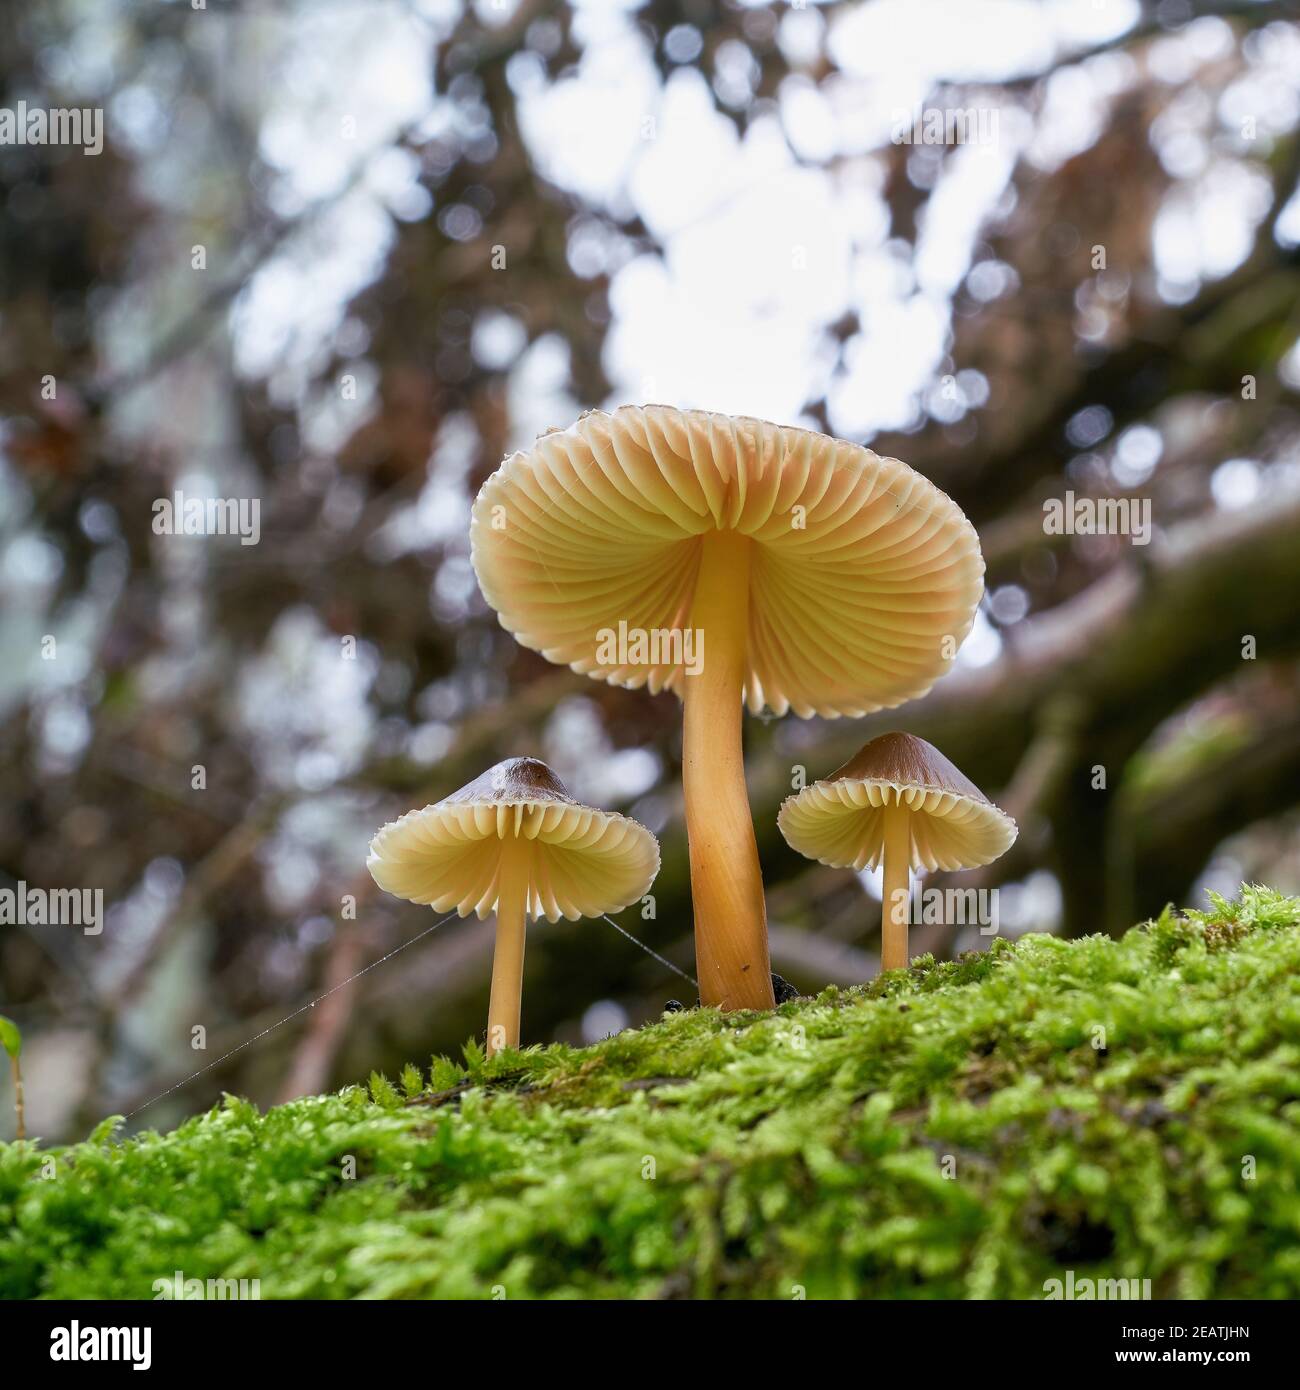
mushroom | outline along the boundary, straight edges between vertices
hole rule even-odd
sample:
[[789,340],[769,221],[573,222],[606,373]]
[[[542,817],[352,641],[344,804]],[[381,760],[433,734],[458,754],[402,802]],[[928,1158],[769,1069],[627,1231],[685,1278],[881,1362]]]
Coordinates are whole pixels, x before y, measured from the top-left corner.
[[548,765],[534,758],[514,758],[501,762],[444,800],[406,814],[381,828],[371,842],[367,866],[378,887],[403,898],[464,917],[472,911],[482,920],[495,910],[497,922],[487,1036],[487,1056],[519,1043],[526,918],[577,919],[619,910],[645,894],[659,869],[659,846],[651,832],[632,819],[577,803]]
[[694,410],[626,406],[611,413],[593,412],[506,459],[480,490],[471,516],[472,559],[483,594],[519,643],[594,679],[683,698],[683,782],[701,999],[724,1009],[773,1008],[762,881],[745,783],[742,747],[742,695],[751,713],[857,716],[922,695],[947,668],[970,628],[983,588],[983,563],[975,530],[949,498],[902,462],[805,430]]
[[856,755],[829,776],[811,784],[783,802],[777,823],[786,841],[802,855],[832,867],[874,868],[883,863],[882,922],[882,969],[902,968],[908,964],[908,913],[911,868],[954,870],[982,866],[999,858],[1017,839],[1015,820],[993,804],[935,746],[904,732],[891,732],[869,741]]

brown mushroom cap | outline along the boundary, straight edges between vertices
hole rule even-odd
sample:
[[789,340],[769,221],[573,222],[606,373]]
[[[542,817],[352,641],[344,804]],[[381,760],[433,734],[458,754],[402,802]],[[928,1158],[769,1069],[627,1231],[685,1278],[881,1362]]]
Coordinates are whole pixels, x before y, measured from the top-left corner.
[[611,684],[681,692],[683,661],[601,664],[599,633],[617,631],[620,621],[645,633],[688,627],[702,538],[715,531],[737,531],[753,539],[745,695],[750,711],[853,717],[919,697],[946,671],[972,624],[983,589],[983,561],[975,531],[957,505],[907,464],[820,434],[752,419],[660,406],[587,413],[571,427],[543,435],[530,450],[510,455],[482,487],[472,511],[472,560],[484,595],[516,640],[550,660]]
[[977,867],[999,858],[1013,844],[1018,831],[1013,819],[990,801],[941,753],[928,742],[899,731],[873,739],[839,769],[784,801],[777,824],[790,846],[807,857],[832,867],[877,868],[883,854],[884,808],[894,803],[906,806],[911,812],[911,867],[948,870]]
[[380,889],[439,910],[485,918],[497,907],[503,859],[526,868],[529,876],[527,911],[532,918],[575,919],[619,910],[645,894],[659,869],[659,846],[652,833],[633,819],[578,804],[547,765],[533,758],[515,758],[500,763],[440,802],[408,813],[378,830],[371,843],[367,866]]

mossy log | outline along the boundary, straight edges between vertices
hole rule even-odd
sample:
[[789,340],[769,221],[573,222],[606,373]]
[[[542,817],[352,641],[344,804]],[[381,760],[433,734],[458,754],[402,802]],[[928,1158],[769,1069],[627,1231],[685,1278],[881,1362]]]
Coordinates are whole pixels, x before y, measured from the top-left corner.
[[1206,913],[1166,914],[1118,939],[1031,936],[949,964],[922,959],[867,986],[791,1002],[766,1015],[688,1010],[582,1050],[557,1045],[449,1061],[260,1113],[235,1097],[167,1134],[116,1140],[111,1119],[81,1145],[45,1150],[34,1142],[0,1145],[0,1296],[154,1298],[156,1280],[258,1280],[261,1298],[1043,1297],[1063,1277],[1149,1280],[1155,1298],[1300,1296],[1300,1090],[1300,901],[1250,887]]

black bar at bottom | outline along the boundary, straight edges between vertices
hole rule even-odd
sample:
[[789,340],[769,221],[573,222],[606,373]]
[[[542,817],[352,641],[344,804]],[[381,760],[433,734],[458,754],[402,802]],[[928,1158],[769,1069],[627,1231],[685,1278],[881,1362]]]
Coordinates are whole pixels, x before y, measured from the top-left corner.
[[1110,1369],[1119,1376],[1151,1365],[1277,1371],[1294,1366],[1294,1304],[1265,1302],[1097,1302],[971,1303],[916,1300],[898,1303],[654,1303],[490,1302],[418,1309],[403,1304],[246,1302],[41,1302],[0,1304],[0,1357],[6,1385],[21,1385],[17,1372],[162,1374],[233,1371],[260,1377],[269,1372],[380,1375],[395,1350],[436,1374],[447,1352],[464,1374],[486,1334],[493,1379],[503,1374],[502,1353],[531,1375],[540,1357],[578,1369],[599,1364],[615,1375],[622,1361],[635,1365],[650,1347],[661,1373],[671,1375],[675,1364],[698,1375],[723,1328],[732,1372],[748,1361],[766,1382],[788,1362],[792,1371],[813,1372],[826,1352],[842,1365],[846,1356],[867,1371],[882,1356],[895,1365],[901,1357],[929,1377],[945,1370],[985,1373],[1067,1367],[1073,1372]]

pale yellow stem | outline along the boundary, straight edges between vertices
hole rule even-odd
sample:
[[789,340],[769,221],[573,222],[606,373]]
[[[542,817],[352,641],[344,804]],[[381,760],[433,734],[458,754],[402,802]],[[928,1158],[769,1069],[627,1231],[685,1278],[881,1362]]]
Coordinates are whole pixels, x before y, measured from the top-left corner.
[[490,1058],[505,1047],[518,1047],[520,1035],[522,980],[525,948],[528,869],[513,843],[504,847],[496,915],[497,920],[489,1010],[486,1055]]
[[735,532],[715,532],[704,536],[690,623],[703,637],[702,670],[684,678],[683,784],[689,847],[698,975],[702,1004],[727,1009],[774,1009],[763,886],[745,780],[742,743],[742,701],[748,634],[751,541]]
[[907,967],[909,962],[908,937],[911,843],[910,809],[895,802],[884,807],[883,887],[882,908],[882,968],[887,970]]

